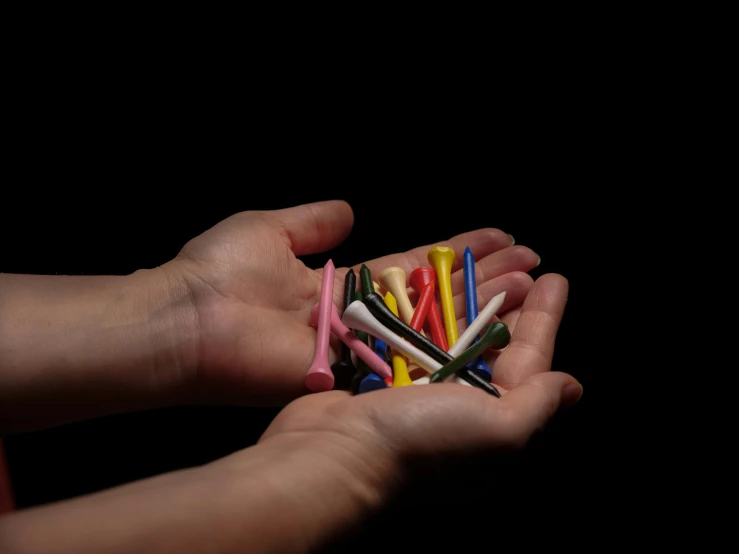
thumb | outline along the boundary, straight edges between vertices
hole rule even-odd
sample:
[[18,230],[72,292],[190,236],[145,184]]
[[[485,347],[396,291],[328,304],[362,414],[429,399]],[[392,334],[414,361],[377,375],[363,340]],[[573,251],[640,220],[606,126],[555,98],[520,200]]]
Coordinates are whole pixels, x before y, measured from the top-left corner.
[[270,212],[270,217],[276,220],[284,230],[290,243],[291,249],[297,256],[315,254],[329,250],[342,242],[348,235],[354,223],[353,211],[347,202],[339,200],[333,200],[305,204]]
[[583,387],[578,381],[568,374],[560,372],[546,372],[532,375],[502,397],[500,401],[503,405],[504,411],[510,418],[506,418],[506,430],[512,443],[517,444],[525,443],[534,433],[546,425],[559,409],[573,405],[579,400],[583,392]]

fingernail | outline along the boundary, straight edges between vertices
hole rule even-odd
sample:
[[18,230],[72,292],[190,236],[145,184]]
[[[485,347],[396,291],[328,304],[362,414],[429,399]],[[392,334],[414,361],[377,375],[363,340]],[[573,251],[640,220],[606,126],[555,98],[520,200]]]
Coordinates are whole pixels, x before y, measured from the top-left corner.
[[570,383],[565,386],[562,392],[562,402],[563,406],[568,407],[573,405],[579,401],[583,393],[583,388],[581,384],[577,383]]
[[514,245],[515,245],[515,239],[511,234],[507,234],[511,241],[511,246]]
[[541,258],[538,254],[537,257],[537,262],[535,266],[536,267],[538,267],[540,265],[541,261]]

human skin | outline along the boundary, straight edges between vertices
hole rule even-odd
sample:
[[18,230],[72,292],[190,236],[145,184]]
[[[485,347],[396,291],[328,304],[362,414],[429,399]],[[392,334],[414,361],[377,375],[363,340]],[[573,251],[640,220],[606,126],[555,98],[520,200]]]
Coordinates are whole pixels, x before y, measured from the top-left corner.
[[[506,302],[498,314],[513,333],[508,347],[488,356],[502,399],[452,382],[383,390],[355,396],[341,390],[309,395],[302,382],[315,348],[315,329],[309,325],[310,311],[320,297],[322,271],[308,268],[295,257],[328,250],[345,239],[353,221],[350,207],[342,202],[325,202],[270,212],[246,212],[230,217],[189,242],[175,259],[159,267],[123,276],[92,277],[72,276],[0,275],[0,428],[5,435],[110,413],[186,403],[287,404],[254,446],[208,464],[147,479],[94,494],[7,514],[0,519],[0,551],[7,554],[208,552],[213,554],[244,552],[313,552],[384,505],[409,473],[408,459],[445,459],[482,451],[520,449],[560,408],[576,403],[583,389],[571,375],[550,371],[555,339],[567,300],[568,282],[562,275],[545,274],[534,282],[526,272],[538,265],[538,256],[526,246],[513,246],[505,232],[495,229],[476,230],[443,242],[459,253],[452,280],[460,329],[464,329],[464,288],[461,252],[469,245],[475,256],[480,307],[499,292],[506,291]],[[431,244],[365,263],[375,274],[392,265],[409,272],[423,264]],[[346,268],[337,268],[333,300],[340,305]],[[335,343],[329,354],[336,360]]]
[[[327,201],[272,211],[249,211],[235,214],[188,242],[174,259],[160,266],[120,276],[0,275],[0,434],[6,435],[103,415],[182,404],[282,405],[309,392],[303,382],[313,357],[316,331],[308,324],[310,311],[320,297],[322,269],[309,269],[297,257],[329,250],[344,240],[354,224],[351,207],[343,201]],[[389,266],[402,267],[407,273],[426,263],[426,254],[433,245],[449,245],[458,253],[451,280],[460,329],[464,329],[465,302],[462,251],[469,246],[475,257],[480,307],[501,291],[506,291],[506,302],[500,313],[509,312],[521,304],[534,283],[528,273],[540,260],[531,248],[511,244],[511,237],[501,230],[490,228],[468,232],[442,242],[356,264],[355,271],[364,263],[376,275]],[[334,285],[334,303],[341,306],[346,268],[337,268]],[[331,363],[336,360],[338,344],[333,341],[329,354]],[[505,374],[497,375],[501,385],[506,387]]]
[[502,398],[495,398],[478,389],[449,382],[381,390],[357,396],[339,390],[304,396],[290,403],[277,416],[256,445],[206,465],[148,479],[95,494],[10,514],[0,519],[0,551],[9,554],[64,554],[83,551],[110,553],[206,552],[215,554],[244,552],[291,553],[317,552],[339,534],[381,509],[407,475],[409,458],[440,459],[483,451],[519,449],[561,408],[575,404],[583,389],[570,374],[550,371],[555,339],[566,303],[568,283],[562,275],[545,274],[536,281],[521,304],[500,317],[513,330],[510,343],[494,360],[494,371],[510,388],[501,388]]

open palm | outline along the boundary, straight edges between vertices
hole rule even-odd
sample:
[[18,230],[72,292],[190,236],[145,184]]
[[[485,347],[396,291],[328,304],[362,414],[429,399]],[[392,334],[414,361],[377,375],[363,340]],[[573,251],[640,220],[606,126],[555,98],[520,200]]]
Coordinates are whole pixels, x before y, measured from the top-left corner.
[[[304,385],[304,377],[314,355],[316,332],[309,324],[310,312],[321,295],[322,269],[310,269],[297,257],[327,251],[341,243],[348,235],[353,224],[353,212],[344,201],[326,201],[273,211],[247,211],[229,217],[189,242],[170,264],[185,278],[195,310],[198,332],[197,344],[184,355],[183,366],[194,368],[192,386],[196,399],[205,401],[246,402],[253,404],[282,404],[309,392]],[[457,254],[452,283],[460,329],[464,329],[464,284],[462,268],[462,252],[468,246],[475,256],[479,306],[500,292],[507,291],[502,313],[521,305],[534,282],[526,272],[537,266],[538,256],[526,246],[511,246],[510,237],[498,229],[480,229],[454,237],[438,245],[451,246]],[[409,251],[365,262],[374,275],[391,266],[401,267],[408,273],[420,266],[428,264],[426,256],[433,243]],[[334,303],[342,306],[344,276],[349,268],[337,268],[334,286]],[[330,354],[332,363],[336,357],[335,342]],[[353,268],[358,272],[361,262]]]
[[502,448],[519,448],[525,445],[534,433],[545,425],[560,407],[574,404],[583,392],[580,384],[568,374],[551,370],[556,335],[567,300],[568,282],[562,275],[546,273],[536,281],[520,308],[501,316],[512,329],[511,343],[493,361],[494,380],[505,383],[507,388],[500,386],[502,397],[496,398],[478,389],[453,383],[440,383],[373,391],[353,397],[346,391],[332,391],[308,396],[295,400],[276,417],[261,439],[265,441],[288,434],[338,441],[354,451],[360,459],[388,453],[397,460],[421,456],[440,456]]

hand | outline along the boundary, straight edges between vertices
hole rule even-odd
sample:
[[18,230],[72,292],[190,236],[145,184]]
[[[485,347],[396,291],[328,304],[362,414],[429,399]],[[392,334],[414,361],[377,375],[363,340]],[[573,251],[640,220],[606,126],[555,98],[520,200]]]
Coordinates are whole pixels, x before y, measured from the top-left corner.
[[221,554],[240,552],[314,552],[382,506],[405,473],[403,465],[408,458],[465,454],[481,450],[519,448],[561,408],[576,403],[583,389],[571,375],[550,371],[556,336],[567,298],[568,284],[562,275],[548,274],[538,278],[522,303],[500,315],[513,331],[510,343],[493,362],[492,368],[498,383],[506,383],[502,398],[493,397],[478,389],[453,383],[430,384],[375,391],[355,396],[343,391],[322,392],[297,399],[281,411],[256,445],[201,467],[171,473],[84,497],[0,517],[0,550],[15,553],[67,554],[81,550],[99,552],[160,552],[205,551]]
[[[353,223],[352,209],[343,201],[330,201],[273,211],[236,213],[189,242],[173,260],[157,268],[142,270],[123,276],[0,275],[0,409],[0,434],[26,431],[102,415],[187,403],[212,403],[280,405],[309,392],[303,382],[314,353],[316,332],[309,324],[309,313],[321,296],[322,270],[310,270],[296,257],[329,250],[347,237]],[[526,246],[511,246],[510,237],[498,229],[483,229],[456,236],[446,243],[458,253],[452,281],[457,316],[464,317],[463,251],[468,245],[476,260],[479,305],[506,290],[504,311],[521,303],[533,282],[527,272],[538,264],[538,256]],[[366,263],[375,276],[389,266],[400,266],[408,273],[427,262],[428,245]],[[347,268],[337,268],[334,286],[334,303],[343,306],[343,283]],[[336,349],[329,351],[332,363],[336,358]]]
[[[305,372],[311,363],[315,346],[315,329],[309,325],[309,313],[321,295],[322,269],[309,269],[296,257],[327,251],[342,242],[351,230],[354,216],[349,205],[341,201],[328,201],[273,211],[247,211],[228,218],[189,242],[166,269],[185,281],[193,304],[198,331],[196,340],[177,356],[189,377],[188,388],[194,401],[216,402],[283,403],[309,392],[304,385]],[[465,313],[462,255],[465,248],[470,247],[476,261],[478,291],[481,306],[501,291],[507,292],[503,311],[520,304],[534,282],[526,272],[538,265],[538,256],[528,247],[511,245],[510,237],[498,229],[482,229],[456,236],[442,244],[452,246],[457,254],[452,280],[457,315],[463,318]],[[427,262],[429,244],[407,252],[365,262],[375,276],[389,266],[400,266],[408,273]],[[334,303],[342,307],[343,283],[347,268],[337,268],[334,286]],[[331,348],[331,362],[335,361],[337,352]],[[464,329],[464,319],[459,320],[460,329]],[[353,268],[358,273],[361,262]]]
[[523,447],[536,430],[544,426],[560,406],[572,406],[580,397],[583,387],[567,373],[550,372],[556,336],[567,300],[568,282],[562,275],[546,274],[536,281],[522,304],[506,311],[500,317],[512,330],[511,342],[490,363],[496,385],[504,396],[497,399],[480,390],[455,383],[440,383],[396,388],[370,392],[354,397],[344,391],[330,391],[298,399],[282,410],[264,434],[262,442],[283,434],[306,433],[353,437],[363,444],[371,446],[364,455],[390,451],[397,460],[409,455],[440,455],[502,447]]

